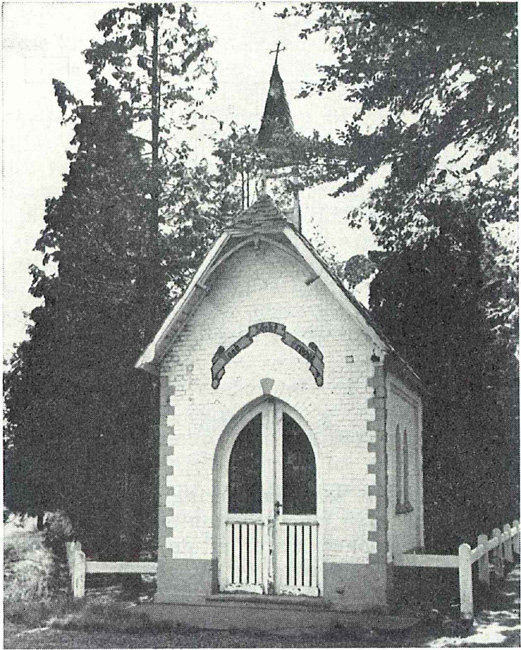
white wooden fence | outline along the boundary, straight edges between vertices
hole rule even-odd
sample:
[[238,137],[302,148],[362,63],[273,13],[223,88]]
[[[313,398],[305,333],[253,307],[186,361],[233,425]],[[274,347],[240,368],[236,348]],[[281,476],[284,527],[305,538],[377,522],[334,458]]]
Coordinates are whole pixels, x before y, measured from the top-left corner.
[[504,576],[504,561],[514,562],[513,553],[520,554],[520,528],[519,521],[515,520],[512,525],[506,524],[502,531],[498,528],[494,529],[492,537],[488,539],[486,535],[479,535],[477,539],[477,546],[472,549],[470,545],[465,543],[459,546],[458,555],[435,555],[408,553],[397,553],[393,562],[397,566],[445,568],[457,568],[459,572],[460,616],[464,619],[474,619],[472,564],[478,561],[478,579],[488,585],[490,584],[490,573],[491,569],[499,578]]
[[67,555],[73,598],[83,598],[85,595],[85,576],[87,573],[94,574],[136,574],[157,573],[157,562],[103,562],[87,560],[85,554],[81,549],[81,543],[76,541],[66,543]]
[[[458,555],[438,555],[414,553],[396,553],[394,560],[395,566],[416,567],[447,568],[459,569],[460,614],[463,619],[474,619],[472,564],[478,561],[478,579],[489,586],[491,569],[499,578],[504,576],[504,561],[514,562],[514,553],[520,554],[520,524],[516,519],[512,525],[506,524],[502,530],[495,528],[492,536],[489,540],[486,535],[478,535],[477,546],[472,549],[470,545],[465,543],[459,546]],[[66,547],[73,597],[82,598],[85,594],[85,574],[90,573],[138,574],[157,573],[157,562],[103,562],[87,560],[79,542],[68,542]]]

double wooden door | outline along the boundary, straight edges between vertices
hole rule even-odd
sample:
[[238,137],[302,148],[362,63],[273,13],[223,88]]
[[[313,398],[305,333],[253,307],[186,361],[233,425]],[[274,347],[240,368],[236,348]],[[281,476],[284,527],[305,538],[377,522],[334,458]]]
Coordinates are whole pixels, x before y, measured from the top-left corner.
[[305,431],[278,401],[270,399],[259,406],[243,419],[234,432],[235,438],[228,456],[224,511],[225,515],[221,533],[221,590],[232,591],[318,596],[321,580],[319,525],[317,514],[317,477],[315,453]]

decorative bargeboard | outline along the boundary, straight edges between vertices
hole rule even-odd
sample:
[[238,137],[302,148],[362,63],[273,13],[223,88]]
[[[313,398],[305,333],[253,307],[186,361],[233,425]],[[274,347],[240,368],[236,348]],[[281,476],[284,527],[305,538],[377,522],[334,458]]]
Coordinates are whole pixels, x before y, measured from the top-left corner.
[[240,338],[227,349],[222,346],[218,348],[212,359],[211,373],[212,377],[212,388],[217,389],[225,372],[225,366],[238,354],[253,343],[253,338],[262,333],[270,333],[279,335],[282,341],[310,363],[310,370],[318,387],[322,386],[324,382],[324,365],[323,354],[315,343],[311,342],[307,345],[288,332],[285,325],[273,322],[262,322],[250,326],[247,333]]

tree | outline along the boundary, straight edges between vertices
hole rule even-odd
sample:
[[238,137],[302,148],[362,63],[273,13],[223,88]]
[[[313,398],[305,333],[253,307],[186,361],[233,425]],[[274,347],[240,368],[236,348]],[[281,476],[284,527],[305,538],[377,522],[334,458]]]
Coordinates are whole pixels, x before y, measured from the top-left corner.
[[[176,220],[170,227],[183,227],[181,213],[177,210],[178,172],[186,163],[191,148],[180,137],[176,138],[174,132],[193,128],[193,119],[201,116],[202,97],[215,92],[214,64],[207,54],[213,43],[206,27],[197,24],[195,11],[189,4],[155,3],[113,9],[106,13],[97,25],[104,39],[93,43],[85,52],[85,58],[90,67],[89,74],[94,81],[106,83],[116,91],[120,101],[130,112],[136,128],[140,125],[150,158],[151,198],[149,209],[150,237],[148,291],[152,297],[162,283],[158,274],[162,255],[159,232],[162,226],[175,209]],[[156,312],[156,326],[161,315]],[[151,309],[157,301],[151,300]],[[187,217],[184,223],[191,223]]]
[[441,199],[476,199],[483,207],[482,218],[485,223],[517,218],[517,36],[515,3],[307,3],[293,10],[287,8],[278,14],[285,18],[295,14],[307,19],[308,25],[300,32],[303,40],[320,33],[328,43],[335,59],[331,64],[318,66],[321,76],[319,82],[306,84],[300,96],[312,93],[343,92],[347,101],[356,103],[356,114],[349,123],[340,126],[337,135],[343,149],[332,150],[327,158],[318,158],[311,181],[340,180],[336,195],[357,190],[379,170],[387,172],[386,183],[372,192],[369,201],[348,217],[353,225],[368,213],[373,231],[380,245],[388,250],[406,246],[420,234],[432,228],[431,215]]
[[371,285],[370,308],[401,354],[410,361],[422,378],[425,387],[423,447],[426,538],[429,546],[446,551],[475,535],[477,530],[490,530],[508,520],[517,509],[518,470],[515,463],[519,422],[516,395],[519,374],[511,328],[516,328],[514,315],[505,311],[494,313],[495,327],[491,328],[490,293],[499,285],[515,293],[516,278],[500,276],[509,273],[508,268],[482,263],[503,252],[491,236],[483,237],[477,216],[469,213],[469,206],[445,203],[438,207],[444,217],[440,234],[425,243],[417,243],[406,250],[388,254]]
[[[31,314],[30,338],[18,347],[6,380],[6,404],[11,444],[8,453],[6,495],[12,509],[34,511],[65,509],[91,552],[117,552],[122,528],[121,523],[129,491],[128,477],[145,485],[153,479],[150,457],[156,453],[149,435],[152,409],[141,407],[152,403],[153,391],[152,383],[131,368],[144,344],[149,319],[147,296],[143,295],[141,279],[145,272],[146,218],[149,191],[147,170],[141,156],[141,145],[130,132],[132,123],[109,90],[97,88],[97,102],[90,106],[74,103],[76,119],[70,168],[61,197],[47,201],[45,219],[46,225],[35,247],[44,253],[44,267],[55,273],[33,267],[32,295],[44,300]],[[124,450],[135,450],[138,435],[142,435],[142,461]],[[63,99],[63,86],[56,84],[57,94]],[[138,530],[142,518],[135,517]]]

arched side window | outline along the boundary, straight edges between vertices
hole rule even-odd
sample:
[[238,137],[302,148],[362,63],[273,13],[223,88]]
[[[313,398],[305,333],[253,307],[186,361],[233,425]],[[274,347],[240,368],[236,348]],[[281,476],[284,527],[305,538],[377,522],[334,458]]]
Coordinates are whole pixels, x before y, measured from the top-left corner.
[[403,514],[411,512],[413,509],[409,499],[409,444],[407,432],[407,428],[405,426],[402,433],[400,430],[400,425],[397,425],[396,432],[396,493],[397,497],[396,508],[396,514]]
[[403,504],[403,475],[402,468],[403,470],[402,449],[402,439],[399,423],[396,428],[396,435],[395,439],[396,445],[396,512],[398,513],[402,512]]
[[403,463],[404,485],[403,489],[404,503],[404,508],[408,511],[413,510],[409,502],[409,453],[407,432],[407,428],[404,428],[403,449]]

